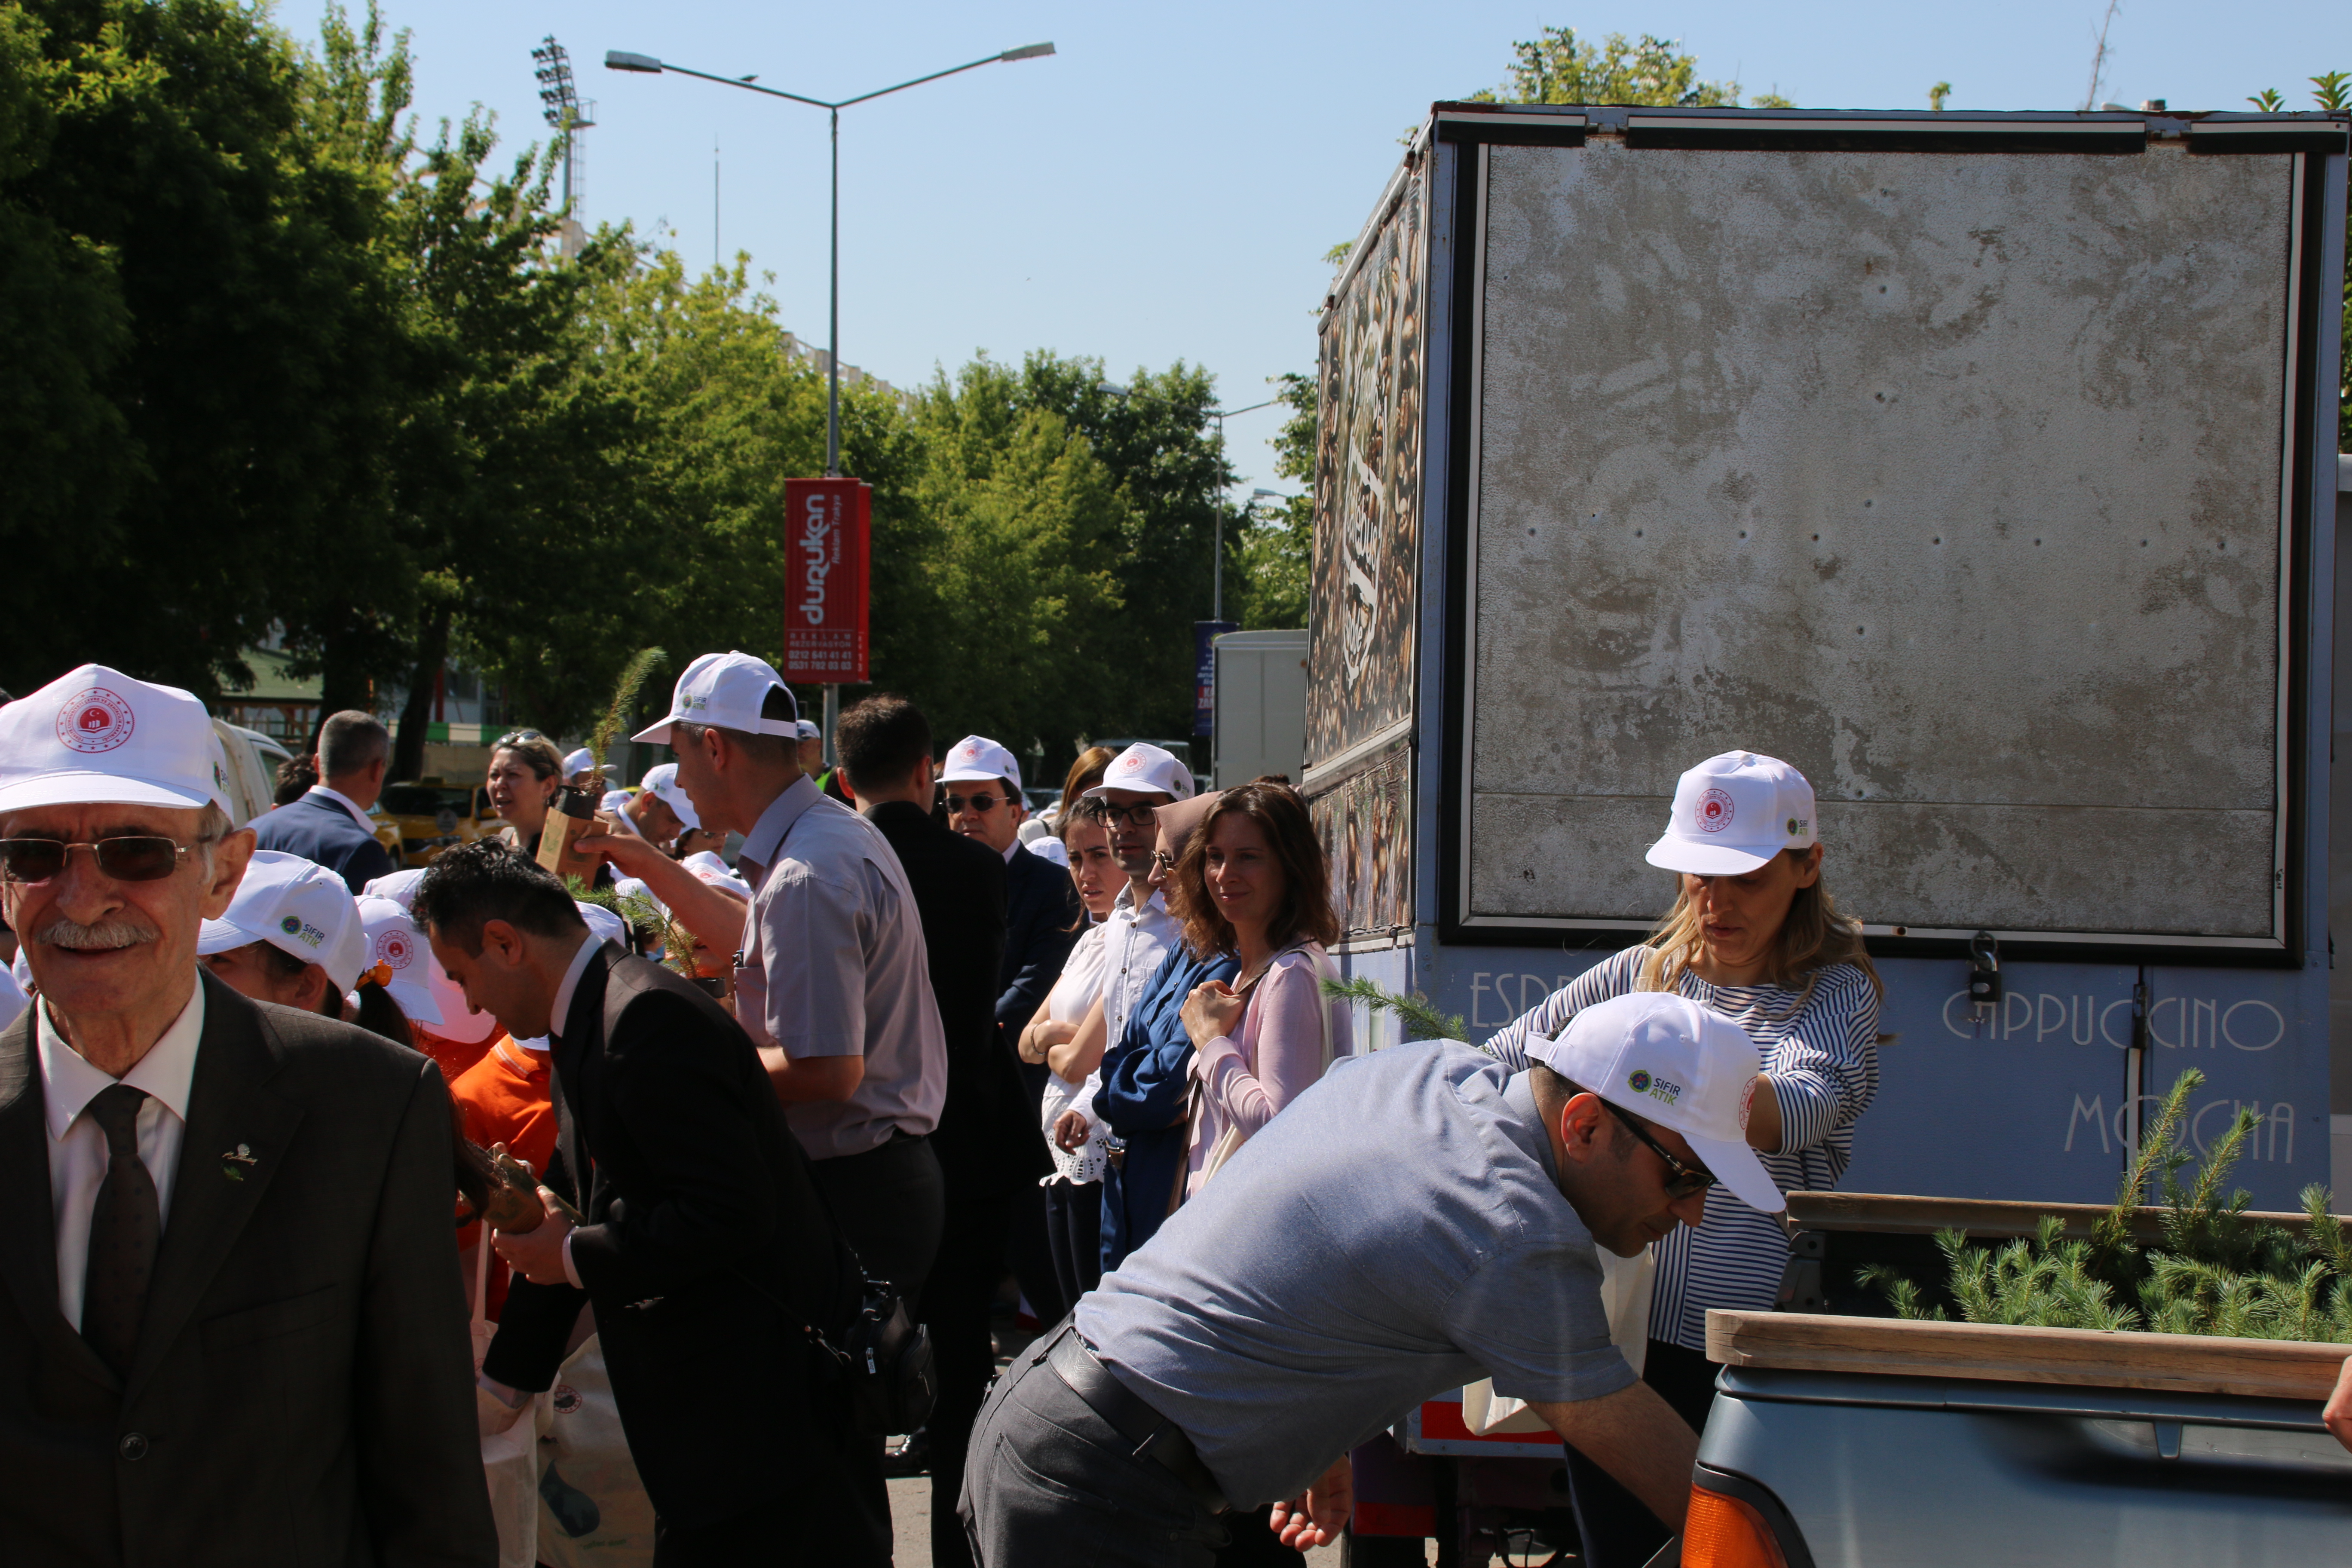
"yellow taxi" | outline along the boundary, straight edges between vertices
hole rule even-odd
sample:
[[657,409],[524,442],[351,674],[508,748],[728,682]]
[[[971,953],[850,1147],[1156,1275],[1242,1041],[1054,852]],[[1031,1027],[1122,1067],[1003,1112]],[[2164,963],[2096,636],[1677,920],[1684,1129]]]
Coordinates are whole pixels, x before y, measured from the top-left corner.
[[384,785],[377,805],[398,828],[400,842],[394,857],[404,868],[426,866],[446,848],[495,835],[505,826],[491,805],[487,789],[480,784],[449,784],[436,776]]

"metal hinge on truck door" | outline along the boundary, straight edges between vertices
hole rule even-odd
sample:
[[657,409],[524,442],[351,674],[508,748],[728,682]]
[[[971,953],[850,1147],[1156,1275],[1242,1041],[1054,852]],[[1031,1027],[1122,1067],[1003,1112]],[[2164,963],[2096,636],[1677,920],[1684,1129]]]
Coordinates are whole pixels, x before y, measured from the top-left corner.
[[1972,1006],[1980,1016],[1990,1014],[2002,999],[1998,941],[1990,931],[1979,931],[1969,941],[1969,972],[1968,992]]

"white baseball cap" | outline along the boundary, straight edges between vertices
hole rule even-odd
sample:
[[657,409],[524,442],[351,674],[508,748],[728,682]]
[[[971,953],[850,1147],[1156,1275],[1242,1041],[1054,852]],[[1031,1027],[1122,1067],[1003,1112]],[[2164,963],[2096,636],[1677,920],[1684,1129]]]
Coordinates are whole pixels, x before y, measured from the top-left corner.
[[355,902],[366,946],[362,978],[373,972],[383,974],[383,984],[412,1023],[437,1026],[445,1020],[428,977],[438,967],[426,942],[405,909],[393,899],[364,893]]
[[195,952],[200,956],[220,953],[256,942],[266,942],[306,963],[319,963],[337,993],[350,990],[367,963],[365,941],[352,895],[339,875],[306,858],[280,852],[255,851],[233,900],[221,918],[201,922]]
[[412,907],[416,887],[425,874],[427,868],[417,868],[398,871],[368,880],[362,887],[362,896],[373,896],[391,900],[405,910]]
[[1648,864],[1696,876],[1739,875],[1765,865],[1784,849],[1807,847],[1818,841],[1815,800],[1811,786],[1799,771],[1783,761],[1748,752],[1729,752],[1709,759],[1680,775],[1666,831],[1646,852]]
[[1580,1011],[1556,1038],[1530,1040],[1526,1054],[1593,1094],[1651,1122],[1683,1134],[1702,1164],[1738,1200],[1764,1213],[1783,1211],[1783,1196],[1744,1136],[1761,1056],[1754,1042],[1734,1020],[1672,993],[1633,993],[1597,1003]]
[[798,737],[803,741],[822,740],[822,730],[814,722],[804,719],[795,721],[795,727]]
[[1190,770],[1167,750],[1143,742],[1136,742],[1119,753],[1107,767],[1102,783],[1083,792],[1086,798],[1099,798],[1113,790],[1166,794],[1177,800],[1188,799],[1195,793]]
[[697,852],[685,858],[679,864],[707,884],[734,889],[748,899],[754,893],[747,880],[714,852],[706,850]]
[[[692,662],[676,683],[669,716],[631,737],[634,742],[671,745],[671,724],[683,721],[747,733],[799,736],[796,703],[780,675],[768,662],[740,651],[700,656]],[[763,719],[761,711],[769,689],[783,689],[788,708],[786,718]]]
[[584,747],[574,751],[564,758],[562,765],[565,778],[597,770],[597,764],[591,751]]
[[632,797],[626,789],[614,789],[606,791],[599,801],[598,809],[601,813],[618,814],[625,808]]
[[235,820],[225,753],[204,705],[186,690],[137,680],[106,667],[86,663],[25,698],[0,706],[0,812],[56,805],[121,804],[186,809],[215,805]]
[[1070,864],[1066,847],[1060,838],[1049,833],[1029,841],[1024,846],[1024,851],[1052,863],[1066,870]]
[[673,763],[659,764],[648,770],[641,781],[641,787],[653,793],[677,816],[682,825],[688,829],[700,828],[699,819],[688,796],[677,782],[677,766]]
[[947,753],[939,782],[947,783],[1007,780],[1017,793],[1023,781],[1018,763],[1009,750],[994,741],[971,734],[956,742]]

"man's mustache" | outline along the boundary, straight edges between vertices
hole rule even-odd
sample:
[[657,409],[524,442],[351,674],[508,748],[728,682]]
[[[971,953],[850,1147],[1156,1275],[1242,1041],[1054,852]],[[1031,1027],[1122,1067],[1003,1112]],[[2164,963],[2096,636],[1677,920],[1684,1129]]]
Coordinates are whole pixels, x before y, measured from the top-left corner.
[[32,932],[32,940],[38,944],[75,950],[100,951],[121,949],[160,941],[160,931],[142,921],[117,916],[89,925],[63,917],[57,917]]

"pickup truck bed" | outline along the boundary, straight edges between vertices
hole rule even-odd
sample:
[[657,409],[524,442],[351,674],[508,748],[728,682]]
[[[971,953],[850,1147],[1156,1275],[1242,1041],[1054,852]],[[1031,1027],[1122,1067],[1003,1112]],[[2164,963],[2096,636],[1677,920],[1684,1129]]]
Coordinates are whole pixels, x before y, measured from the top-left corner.
[[1769,1525],[1790,1568],[1941,1568],[1963,1564],[2114,1564],[2117,1568],[2339,1563],[2352,1560],[2352,1458],[2320,1426],[2319,1411],[2347,1348],[2272,1342],[1720,1311],[1709,1314],[1709,1355],[1727,1364],[1698,1457],[1697,1484],[1748,1503]]

